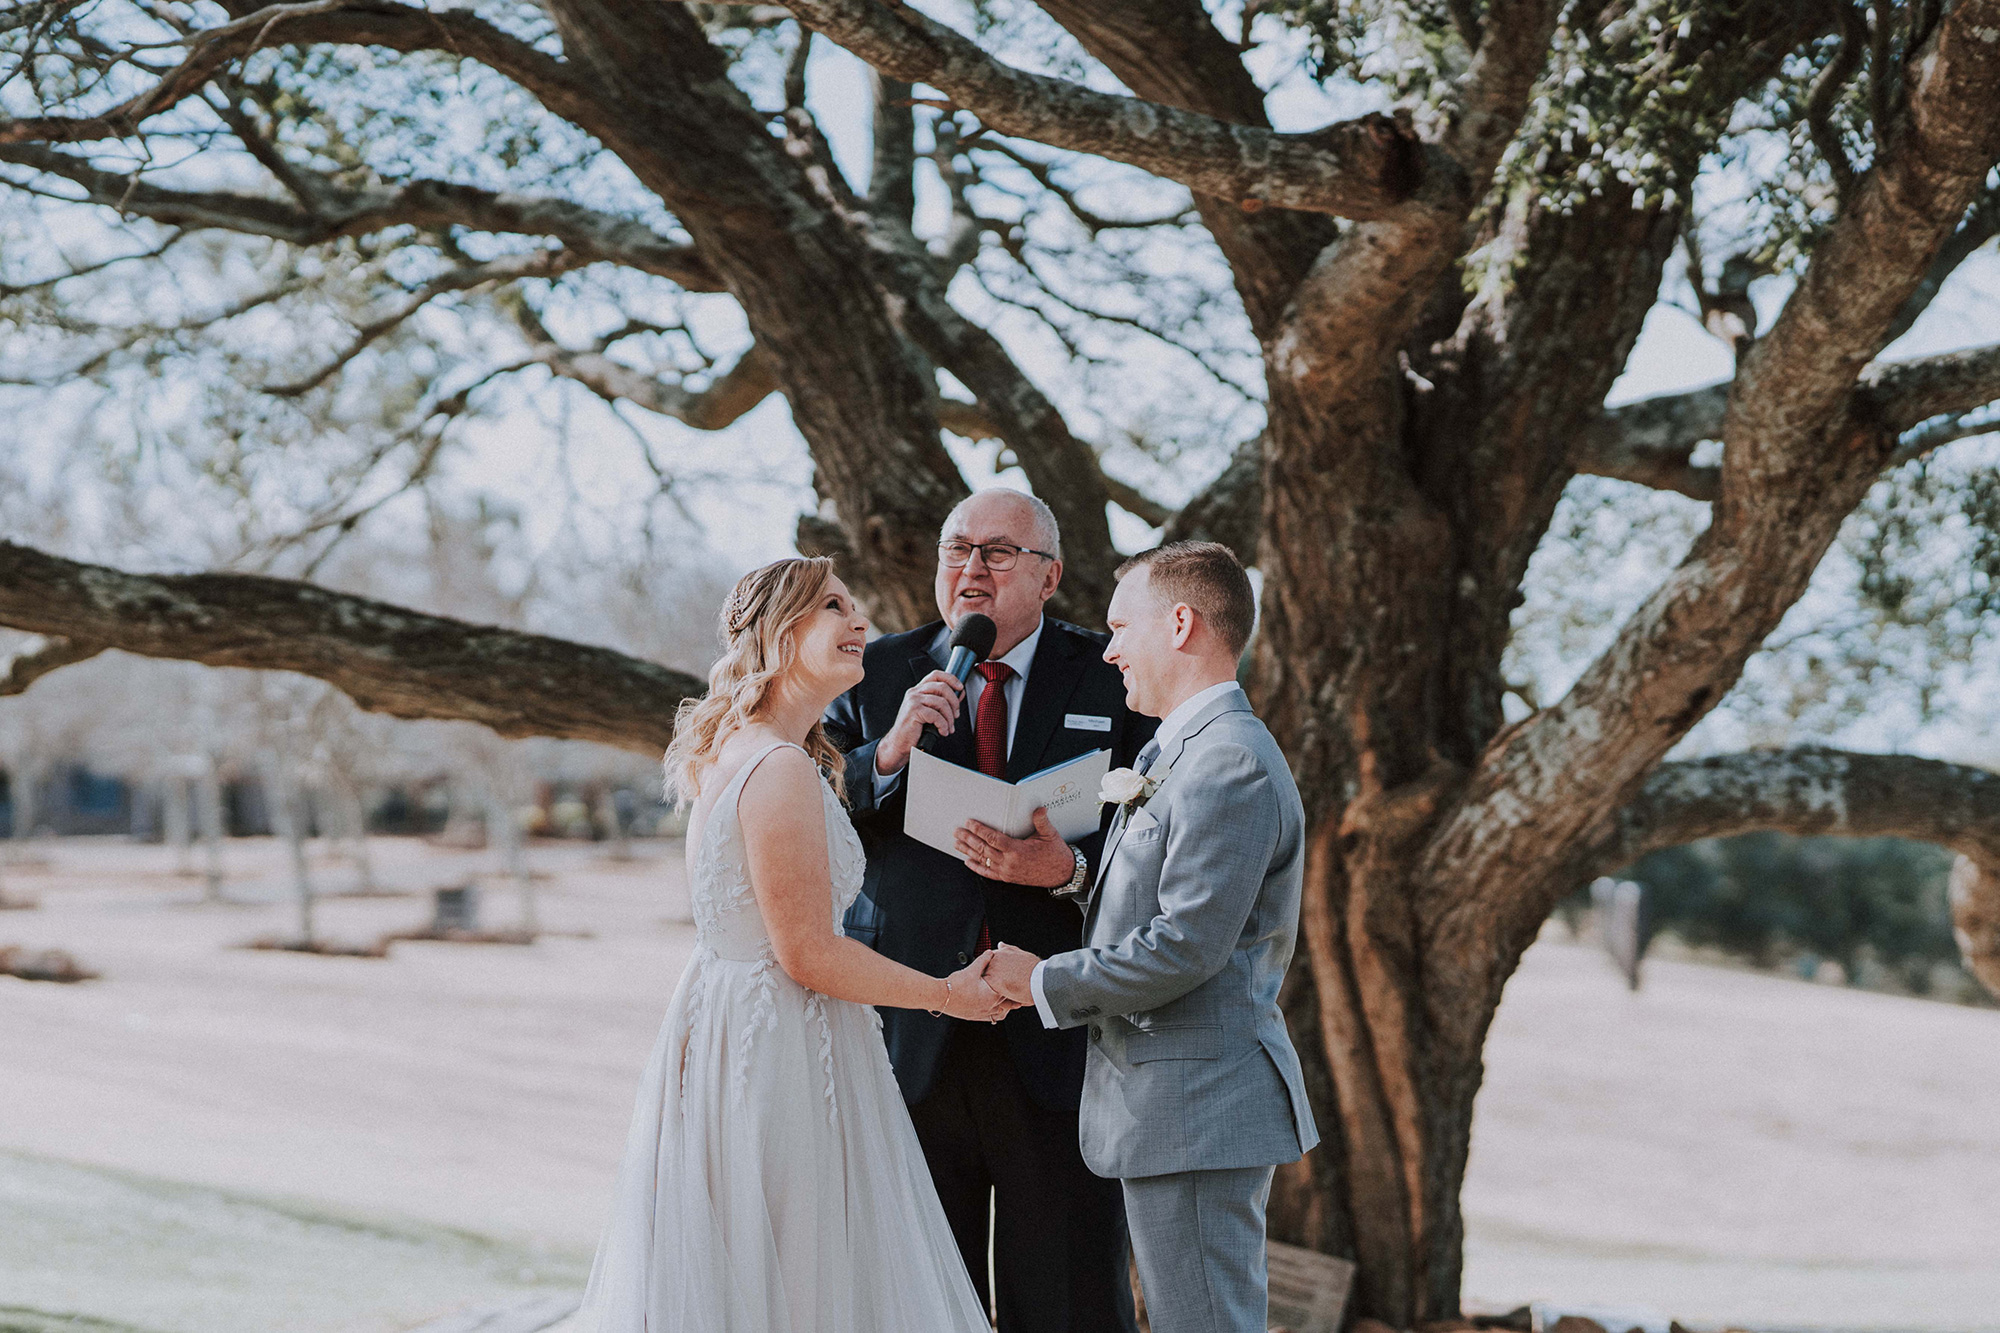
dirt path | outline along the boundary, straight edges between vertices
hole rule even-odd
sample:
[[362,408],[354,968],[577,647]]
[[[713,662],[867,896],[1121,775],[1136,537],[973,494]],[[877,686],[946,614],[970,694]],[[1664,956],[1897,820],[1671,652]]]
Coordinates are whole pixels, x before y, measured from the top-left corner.
[[[262,1333],[273,1328],[386,1333],[457,1308],[579,1281],[594,1242],[636,1081],[691,940],[675,843],[621,866],[582,846],[537,847],[543,924],[592,938],[547,938],[531,947],[400,944],[388,960],[310,958],[227,947],[289,924],[279,849],[251,840],[228,847],[241,906],[198,906],[199,883],[174,877],[166,850],[76,839],[54,847],[47,870],[7,869],[9,890],[40,894],[40,910],[0,913],[0,943],[68,947],[105,977],[75,988],[0,979],[0,1215],[37,1217],[34,1228],[0,1226],[0,1305],[71,1311],[167,1333]],[[1538,945],[1510,989],[1492,1037],[1467,1190],[1469,1299],[1503,1307],[1533,1299],[1659,1309],[1687,1320],[1798,1328],[2000,1330],[2000,1013],[1848,992],[1686,964],[1650,964],[1647,989],[1635,998],[1595,952],[1553,941]],[[486,857],[380,839],[379,878],[420,891],[486,868]],[[321,915],[327,934],[358,940],[421,922],[425,901],[410,897],[328,901]],[[515,905],[496,887],[487,923],[510,925]],[[345,868],[324,864],[325,884],[345,883]]]

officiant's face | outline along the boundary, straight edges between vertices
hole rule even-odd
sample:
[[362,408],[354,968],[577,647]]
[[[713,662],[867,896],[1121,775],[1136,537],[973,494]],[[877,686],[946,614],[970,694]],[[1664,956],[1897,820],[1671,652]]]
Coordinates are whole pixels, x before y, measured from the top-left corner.
[[1040,624],[1044,602],[1053,594],[1060,581],[1062,564],[1030,552],[1048,544],[1039,538],[1033,511],[1017,497],[1002,490],[974,496],[959,507],[941,535],[941,543],[963,543],[979,548],[992,543],[1021,549],[1007,569],[991,569],[981,548],[972,550],[961,567],[951,567],[941,553],[936,575],[935,591],[940,614],[953,629],[967,614],[985,614],[994,620],[997,633],[992,655],[998,658],[1023,640]]

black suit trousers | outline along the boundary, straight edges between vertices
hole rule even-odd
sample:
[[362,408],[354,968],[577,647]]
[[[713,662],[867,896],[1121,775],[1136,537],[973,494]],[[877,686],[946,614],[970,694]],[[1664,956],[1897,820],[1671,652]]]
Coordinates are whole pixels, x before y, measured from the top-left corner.
[[[1050,1111],[1028,1093],[999,1026],[954,1021],[936,1083],[928,1095],[909,1109],[950,1226],[982,1302],[997,1310],[999,1333],[1136,1333],[1121,1183],[1093,1175],[1081,1161],[1074,1111]],[[1032,1010],[1021,1010],[1005,1022],[1039,1022]],[[989,1284],[989,1238],[992,1242],[993,1282]]]

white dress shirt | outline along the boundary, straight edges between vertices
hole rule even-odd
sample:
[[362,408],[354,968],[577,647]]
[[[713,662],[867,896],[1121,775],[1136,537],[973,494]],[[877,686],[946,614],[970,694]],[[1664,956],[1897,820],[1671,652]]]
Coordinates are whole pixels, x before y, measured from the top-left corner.
[[[1154,741],[1159,746],[1159,756],[1163,758],[1168,747],[1176,741],[1194,717],[1212,702],[1233,691],[1240,693],[1242,688],[1234,679],[1207,687],[1182,702],[1165,717],[1155,734]],[[1055,1030],[1059,1025],[1047,1001],[1043,985],[1044,961],[1037,963],[1031,974],[1030,987],[1035,1007],[1044,1027]]]
[[[1012,668],[1013,674],[1002,685],[1007,710],[1006,747],[1010,755],[1029,672],[1046,622],[1042,620],[1030,634],[1006,654],[996,660]],[[978,703],[987,685],[984,678],[976,669],[966,682],[967,717],[976,723]],[[900,781],[903,769],[886,775],[871,766],[874,794],[878,804]]]

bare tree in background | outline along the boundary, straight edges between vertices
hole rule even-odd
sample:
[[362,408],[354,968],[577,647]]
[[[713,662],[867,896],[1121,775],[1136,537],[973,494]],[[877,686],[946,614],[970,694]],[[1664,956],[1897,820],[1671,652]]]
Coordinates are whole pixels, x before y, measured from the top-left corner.
[[[1757,828],[1917,837],[1957,849],[1961,903],[2000,898],[2000,776],[1961,764],[1808,748],[1663,761],[1725,697],[1877,485],[1992,424],[2000,345],[1916,360],[1876,360],[1998,226],[1992,169],[2000,151],[2000,0],[1829,5],[1553,0],[1290,0],[1212,16],[1194,0],[1059,0],[982,10],[979,42],[890,0],[788,0],[787,7],[500,0],[432,12],[391,0],[278,5],[38,2],[7,13],[0,162],[18,208],[119,215],[124,246],[6,280],[38,383],[139,383],[172,363],[214,384],[212,473],[268,440],[274,468],[321,466],[308,500],[270,495],[287,550],[319,553],[428,474],[484,394],[559,380],[597,397],[673,493],[648,416],[716,430],[778,393],[810,450],[820,505],[800,520],[799,547],[835,553],[885,627],[929,617],[932,533],[968,483],[946,442],[994,442],[1060,516],[1070,561],[1062,610],[1095,621],[1115,567],[1109,505],[1163,531],[1230,542],[1264,577],[1252,693],[1292,759],[1312,819],[1302,948],[1284,997],[1328,1143],[1278,1180],[1274,1233],[1359,1261],[1358,1311],[1404,1325],[1456,1312],[1463,1226],[1458,1204],[1485,1036],[1507,978],[1559,897],[1654,847]],[[658,751],[694,677],[601,647],[499,630],[255,574],[131,575],[27,546],[0,545],[0,622],[50,637],[17,678],[100,648],[315,674],[371,709]],[[1565,491],[1589,475],[1672,492],[1708,506],[1705,520],[1574,683],[1544,701],[1506,675],[1513,618]],[[1024,324],[1093,374],[1109,327],[1175,344],[1190,375],[1236,384],[1259,418],[1206,489],[1170,507],[1107,472],[1119,422],[1100,397],[1057,402],[1014,358]],[[1737,357],[1734,378],[1695,392],[1605,408],[1667,271]],[[805,24],[874,68],[873,152],[864,183],[843,173],[810,109]],[[1250,64],[1310,46],[1314,72],[1389,110],[1281,133]],[[1120,294],[1177,290],[1145,267],[1166,237],[1222,276],[1171,330]],[[200,275],[189,308],[116,315],[88,298],[145,271]],[[2000,561],[1990,540],[1966,556],[1977,602]],[[721,304],[748,334],[720,351],[704,314]],[[1762,320],[1750,293],[1765,273],[1790,293]],[[1089,193],[1110,170],[1144,209]],[[1241,316],[1240,357],[1206,324]],[[487,131],[478,152],[452,149],[471,117]],[[1698,178],[1723,205],[1691,213]],[[1086,238],[1053,257],[1055,225]]]

